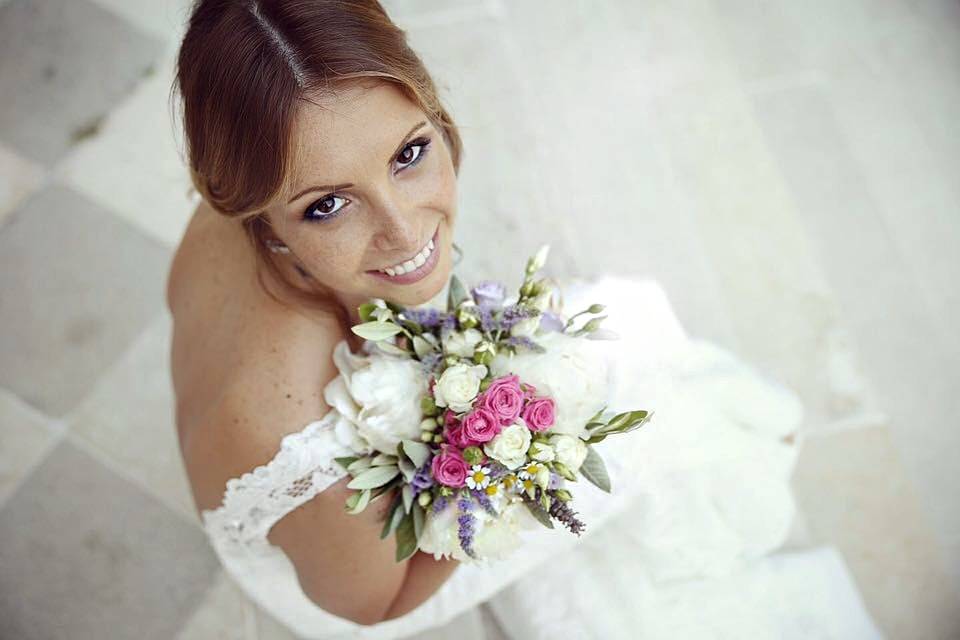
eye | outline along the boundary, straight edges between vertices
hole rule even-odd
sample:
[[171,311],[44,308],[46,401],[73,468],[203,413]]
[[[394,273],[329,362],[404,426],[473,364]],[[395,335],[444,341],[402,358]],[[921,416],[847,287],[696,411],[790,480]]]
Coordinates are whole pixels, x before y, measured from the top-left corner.
[[[397,157],[398,161],[404,163],[401,170],[405,169],[418,163],[426,153],[427,149],[431,142],[430,138],[422,137],[412,141],[405,147]],[[416,152],[412,151],[416,148]]]
[[[304,218],[308,220],[321,220],[336,217],[339,213],[346,205],[350,201],[331,192],[309,205],[304,213]],[[342,205],[336,206],[336,200],[344,201]]]

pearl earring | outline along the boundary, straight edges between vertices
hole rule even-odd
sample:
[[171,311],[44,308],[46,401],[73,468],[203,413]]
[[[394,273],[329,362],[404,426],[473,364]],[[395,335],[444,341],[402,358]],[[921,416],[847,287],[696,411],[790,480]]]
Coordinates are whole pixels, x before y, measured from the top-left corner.
[[279,241],[270,239],[266,241],[266,245],[272,252],[277,253],[289,253],[290,249],[286,245]]

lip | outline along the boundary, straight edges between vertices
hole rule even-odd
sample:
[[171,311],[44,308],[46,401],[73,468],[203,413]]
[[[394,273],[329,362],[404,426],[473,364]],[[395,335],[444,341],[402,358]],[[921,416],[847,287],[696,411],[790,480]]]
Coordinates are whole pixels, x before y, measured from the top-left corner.
[[393,284],[409,284],[414,283],[424,278],[432,272],[436,266],[439,260],[440,249],[439,242],[439,224],[432,238],[434,245],[434,249],[425,263],[413,271],[397,276],[391,276],[378,270],[369,270],[367,273]]

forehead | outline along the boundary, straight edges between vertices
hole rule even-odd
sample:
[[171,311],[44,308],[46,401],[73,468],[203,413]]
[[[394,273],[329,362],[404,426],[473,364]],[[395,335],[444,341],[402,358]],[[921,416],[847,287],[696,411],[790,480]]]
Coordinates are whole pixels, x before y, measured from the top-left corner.
[[385,163],[388,156],[415,122],[424,119],[422,110],[392,82],[368,82],[339,86],[335,93],[299,101],[293,122],[291,143],[292,165],[288,183],[291,190],[308,181],[318,180],[324,182],[349,182],[351,170],[374,160],[378,166]]

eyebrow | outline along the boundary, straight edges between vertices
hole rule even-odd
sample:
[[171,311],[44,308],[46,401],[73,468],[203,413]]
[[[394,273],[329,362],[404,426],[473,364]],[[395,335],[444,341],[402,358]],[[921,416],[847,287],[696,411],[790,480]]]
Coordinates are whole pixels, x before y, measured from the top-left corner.
[[[299,192],[287,202],[291,204],[305,194],[316,191],[335,191],[348,188],[353,187],[354,183],[344,183],[344,184],[309,186]],[[414,125],[408,133],[403,138],[393,153],[388,160],[388,164],[398,155],[412,135],[427,124],[426,119]]]

